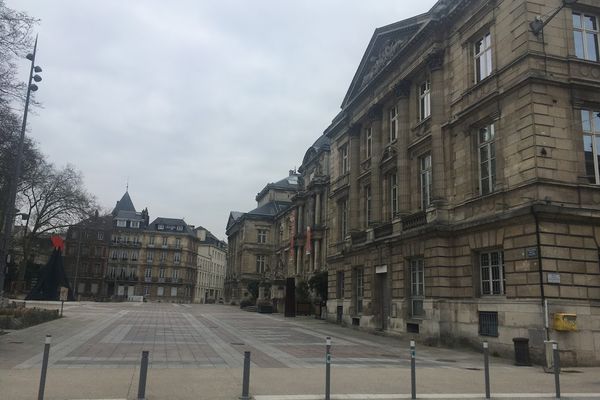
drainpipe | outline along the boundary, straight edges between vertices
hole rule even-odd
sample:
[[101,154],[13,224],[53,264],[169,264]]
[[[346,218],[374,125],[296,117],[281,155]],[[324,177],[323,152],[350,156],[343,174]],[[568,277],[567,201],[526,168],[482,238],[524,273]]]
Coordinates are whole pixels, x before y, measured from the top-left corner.
[[549,333],[547,307],[547,302],[544,291],[543,276],[543,271],[541,251],[540,238],[539,219],[535,209],[535,205],[531,205],[531,212],[534,218],[535,223],[536,235],[536,243],[538,263],[539,279],[540,284],[541,304],[543,315],[545,336],[547,341],[549,341]]

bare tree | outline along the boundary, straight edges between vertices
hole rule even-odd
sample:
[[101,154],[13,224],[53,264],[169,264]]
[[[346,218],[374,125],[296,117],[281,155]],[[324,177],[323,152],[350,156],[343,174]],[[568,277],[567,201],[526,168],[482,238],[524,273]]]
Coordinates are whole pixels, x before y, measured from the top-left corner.
[[32,46],[32,28],[37,23],[36,19],[29,16],[23,12],[16,11],[6,7],[4,0],[0,0],[0,102],[6,102],[15,97],[19,98],[23,96],[25,83],[17,83],[15,76],[17,69],[15,62],[16,57],[22,57],[30,51]]
[[95,197],[85,190],[81,173],[72,166],[68,165],[61,169],[57,169],[50,163],[42,162],[24,184],[19,194],[19,204],[21,211],[30,214],[24,229],[22,248],[23,248],[24,264],[19,267],[19,280],[24,280],[26,263],[30,258],[32,244],[36,238],[45,233],[61,231],[73,224],[92,215],[97,208]]
[[[19,118],[7,107],[0,104],[0,221],[3,221],[4,216],[7,206],[10,181],[13,179],[14,169],[19,138],[20,124]],[[43,158],[36,145],[29,138],[25,137],[23,162],[19,179],[19,185],[17,189],[19,191],[35,172],[38,165],[42,162]]]

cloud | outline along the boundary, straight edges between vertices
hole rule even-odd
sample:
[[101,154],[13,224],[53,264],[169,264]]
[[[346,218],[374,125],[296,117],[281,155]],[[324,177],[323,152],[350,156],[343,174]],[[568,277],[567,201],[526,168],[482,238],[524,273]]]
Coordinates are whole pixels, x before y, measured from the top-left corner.
[[45,106],[29,119],[30,132],[51,160],[59,164],[72,163],[83,171],[86,184],[106,208],[112,208],[130,182],[130,195],[138,209],[148,206],[151,216],[184,217],[189,223],[204,226],[223,239],[229,210],[247,211],[255,207],[254,195],[267,183],[279,180],[300,164],[305,151],[325,129],[337,112],[374,28],[425,12],[434,4],[431,0],[412,5],[394,0],[372,2],[340,0],[321,1],[233,0],[211,1],[152,1],[7,0],[7,5],[41,19],[38,60],[44,71],[37,97]]

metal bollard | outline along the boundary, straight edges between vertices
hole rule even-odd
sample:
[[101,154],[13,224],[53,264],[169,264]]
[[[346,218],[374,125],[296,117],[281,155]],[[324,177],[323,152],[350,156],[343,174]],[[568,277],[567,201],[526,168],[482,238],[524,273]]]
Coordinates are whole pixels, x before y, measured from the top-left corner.
[[38,393],[38,400],[43,400],[44,396],[46,378],[48,362],[49,358],[49,354],[52,335],[46,335],[44,349],[42,365],[39,388]]
[[488,342],[484,340],[483,344],[484,362],[484,369],[485,389],[485,393],[486,399],[490,399],[490,387],[489,366],[489,355]]
[[416,364],[415,366],[416,362],[415,341],[411,339],[410,344],[411,366],[411,399],[416,399],[416,369],[415,371]]
[[251,352],[245,350],[244,355],[243,378],[242,390],[242,394],[240,398],[242,400],[249,400],[249,386],[250,372],[250,368]]
[[559,399],[561,398],[560,387],[560,377],[559,379],[560,371],[560,357],[558,349],[558,344],[553,342],[552,346],[553,348],[553,352],[554,370],[555,382],[556,398]]
[[144,400],[146,399],[145,395],[147,375],[148,361],[149,355],[149,351],[142,351],[142,357],[141,362],[139,382],[138,389],[138,393],[137,400]]
[[331,356],[330,352],[331,348],[331,339],[330,337],[326,337],[326,381],[325,396],[325,400],[330,400],[330,385],[331,383],[330,378]]

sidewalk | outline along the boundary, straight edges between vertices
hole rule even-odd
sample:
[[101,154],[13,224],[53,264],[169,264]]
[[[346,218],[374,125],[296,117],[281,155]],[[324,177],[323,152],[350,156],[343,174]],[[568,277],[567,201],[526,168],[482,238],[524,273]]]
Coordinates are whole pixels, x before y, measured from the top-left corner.
[[[242,370],[229,368],[217,369],[195,369],[186,368],[158,369],[150,368],[148,372],[146,395],[148,399],[183,400],[201,399],[230,400],[236,399],[241,395]],[[48,371],[45,400],[81,399],[136,399],[139,379],[139,370],[130,368],[52,368]],[[410,393],[410,368],[338,368],[332,364],[332,399],[387,399],[406,398]],[[324,368],[251,368],[250,379],[250,393],[257,400],[277,400],[282,399],[309,400],[323,398],[324,388]],[[426,393],[431,398],[483,398],[484,389],[483,372],[448,368],[417,368],[417,394],[420,399]],[[538,367],[492,367],[490,372],[492,397],[496,393],[508,394],[509,398],[532,398],[518,393],[533,394],[546,393],[553,399],[554,379],[553,374],[546,374]],[[40,373],[39,369],[0,370],[0,385],[3,399],[20,400],[36,398]],[[577,398],[591,398],[600,399],[600,368],[585,368],[579,373],[565,373],[561,375],[561,389],[564,398],[568,398],[567,393],[582,393]],[[367,394],[378,396],[361,396]]]

